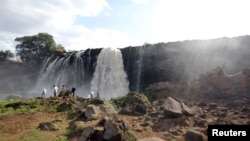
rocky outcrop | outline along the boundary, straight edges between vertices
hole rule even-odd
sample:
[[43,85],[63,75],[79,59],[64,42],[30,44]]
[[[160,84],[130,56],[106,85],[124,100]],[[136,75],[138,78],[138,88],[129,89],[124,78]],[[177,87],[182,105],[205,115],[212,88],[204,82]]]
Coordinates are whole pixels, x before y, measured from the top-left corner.
[[[18,61],[7,60],[5,61],[0,61],[0,97],[1,99],[5,99],[8,95],[13,93],[18,94],[26,94],[33,88],[34,84],[37,80],[38,73],[39,69],[40,66],[38,65],[31,67],[30,67],[25,63]],[[37,92],[37,93],[41,94],[43,88],[41,88],[41,91]],[[33,97],[35,96],[34,94]]]
[[119,114],[126,114],[139,115],[146,114],[147,112],[148,106],[149,108],[150,103],[145,95],[134,92],[130,92],[126,97],[127,98],[123,101],[122,105],[122,109],[119,112]]
[[195,111],[195,110],[190,108],[180,100],[171,98],[172,97],[168,97],[165,101],[163,105],[162,106],[163,109],[165,113],[165,117],[180,117],[184,114],[189,115],[194,115]]
[[85,117],[88,119],[97,119],[100,114],[101,114],[101,111],[99,107],[100,106],[90,105],[86,108],[85,115]]
[[[126,124],[121,118],[117,116],[109,117],[108,118],[107,116],[102,119],[101,119],[99,124],[98,125],[90,126],[86,127],[81,130],[81,135],[78,139],[78,141],[117,141],[125,141],[125,134],[128,130],[127,122]],[[101,127],[101,131],[100,129]]]
[[180,103],[176,100],[170,97],[168,97],[165,101],[163,105],[162,106],[164,110],[166,118],[167,117],[180,117],[182,114],[182,110],[181,103]]
[[104,131],[103,138],[108,141],[122,141],[123,135],[128,129],[127,128],[126,123],[123,123],[125,122],[121,120],[117,120],[117,118],[115,118],[112,120],[109,119],[105,122],[104,127]]
[[186,95],[188,99],[191,99],[195,101],[203,99],[205,99],[209,101],[215,101],[226,100],[228,101],[233,100],[244,97],[249,97],[250,87],[250,68],[247,68],[238,73],[231,75],[225,75],[221,67],[218,67],[211,70],[206,73],[200,75],[198,79],[193,80],[190,84],[188,93]]
[[98,119],[98,117],[108,115],[113,115],[117,114],[116,110],[115,109],[113,106],[114,105],[108,104],[106,105],[97,105],[99,106],[93,105],[88,105],[88,106],[85,111],[85,117],[90,120],[93,119]]
[[95,130],[94,131],[94,127],[89,126],[85,128],[84,128],[82,132],[81,137],[77,140],[80,141],[88,141],[89,137],[90,139],[93,134]]
[[185,141],[204,141],[203,135],[200,133],[193,131],[187,131],[185,134]]

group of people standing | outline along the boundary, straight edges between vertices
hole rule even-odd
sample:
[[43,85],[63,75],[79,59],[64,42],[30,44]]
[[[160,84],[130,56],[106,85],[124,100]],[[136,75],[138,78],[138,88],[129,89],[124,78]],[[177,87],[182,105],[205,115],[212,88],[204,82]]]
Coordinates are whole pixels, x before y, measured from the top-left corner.
[[[57,97],[58,93],[58,87],[55,85],[53,85],[53,91],[54,97]],[[44,88],[42,94],[42,98],[45,98],[46,96],[47,90],[48,89]],[[72,87],[71,91],[73,94],[74,96],[75,94],[76,88],[74,87]],[[62,92],[65,92],[66,90],[65,86],[63,85],[61,89]]]
[[100,96],[98,91],[96,97],[94,96],[95,92],[94,91],[90,91],[92,92],[88,95],[87,99],[94,99],[95,98],[100,99]]

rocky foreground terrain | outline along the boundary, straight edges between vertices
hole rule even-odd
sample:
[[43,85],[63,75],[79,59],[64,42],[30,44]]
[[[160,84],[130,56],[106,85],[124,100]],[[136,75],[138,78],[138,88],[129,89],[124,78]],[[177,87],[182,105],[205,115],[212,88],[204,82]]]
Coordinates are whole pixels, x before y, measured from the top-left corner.
[[[248,68],[234,75],[226,76],[220,68],[215,68],[188,84],[173,84],[161,85],[160,89],[158,85],[152,86],[143,94],[131,92],[126,96],[109,100],[105,100],[97,98],[89,99],[74,96],[69,92],[64,94],[60,94],[61,97],[52,97],[44,99],[39,98],[24,100],[0,101],[0,108],[1,112],[0,121],[0,141],[21,141],[40,140],[63,141],[67,140],[72,141],[169,141],[207,141],[207,131],[208,125],[250,125],[250,99],[248,95],[249,74]],[[155,94],[157,97],[150,97],[150,95]]]
[[[40,104],[46,107],[47,112],[45,111],[39,111],[35,112],[1,116],[0,121],[0,126],[1,140],[30,140],[29,136],[33,136],[31,130],[38,130],[37,137],[38,141],[45,132],[45,135],[52,134],[56,136],[49,139],[54,140],[60,140],[60,138],[65,137],[65,140],[90,141],[125,141],[130,140],[149,141],[159,141],[163,140],[170,141],[174,140],[178,141],[203,141],[207,140],[207,125],[223,125],[227,124],[234,125],[243,125],[250,124],[250,100],[246,98],[239,100],[237,100],[221,105],[214,103],[207,103],[203,101],[198,103],[186,103],[179,99],[168,97],[168,99],[156,101],[149,103],[144,95],[135,93],[130,93],[121,104],[119,108],[115,108],[111,103],[98,99],[86,100],[78,97],[68,96],[64,98],[61,97],[44,99],[40,100]],[[51,111],[54,104],[58,105],[56,109],[58,111]]]

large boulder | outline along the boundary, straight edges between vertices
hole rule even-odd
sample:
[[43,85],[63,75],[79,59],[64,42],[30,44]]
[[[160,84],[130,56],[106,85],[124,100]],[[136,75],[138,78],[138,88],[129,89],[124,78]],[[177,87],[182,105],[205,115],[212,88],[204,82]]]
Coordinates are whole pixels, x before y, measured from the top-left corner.
[[180,102],[170,97],[168,97],[165,101],[163,105],[162,106],[163,110],[164,110],[166,118],[167,117],[178,117],[182,116],[183,112],[182,111],[182,107]]
[[185,134],[185,141],[204,141],[204,139],[202,133],[201,133],[194,131],[187,131]]
[[99,106],[101,111],[108,115],[110,115],[117,114],[117,113],[114,107],[112,106],[114,105],[109,104],[107,105],[101,105]]
[[127,130],[127,125],[124,121],[119,118],[120,117],[115,116],[111,121],[111,119],[107,119],[104,124],[104,130],[103,139],[105,139],[107,141],[121,141],[123,140],[123,136],[124,134]]
[[187,106],[184,102],[180,101],[179,101],[181,105],[182,109],[182,112],[186,115],[191,115],[189,116],[195,115],[196,111],[193,109]]
[[112,106],[114,105],[108,104],[104,105],[97,105],[99,106],[94,105],[90,105],[86,108],[85,115],[86,118],[91,120],[92,119],[98,119],[99,116],[109,115],[113,115],[117,114],[117,113],[114,107]]
[[80,141],[88,141],[89,137],[90,139],[91,137],[95,131],[94,128],[94,127],[89,126],[85,128],[84,128],[82,132],[81,137],[77,140]]
[[99,106],[91,105],[90,105],[86,108],[85,115],[86,118],[91,120],[92,119],[97,119],[98,117],[102,112],[103,111],[101,111]]

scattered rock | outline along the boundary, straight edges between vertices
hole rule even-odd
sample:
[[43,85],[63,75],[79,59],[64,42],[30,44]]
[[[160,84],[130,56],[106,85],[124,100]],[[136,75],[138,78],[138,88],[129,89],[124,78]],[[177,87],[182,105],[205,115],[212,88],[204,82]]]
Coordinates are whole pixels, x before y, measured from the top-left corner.
[[93,119],[98,119],[98,117],[101,113],[100,107],[98,106],[93,105],[89,105],[86,109],[85,114],[86,118],[90,120]]
[[91,136],[94,132],[94,130],[95,132],[94,127],[89,126],[85,128],[84,128],[82,132],[81,137],[77,140],[80,141],[88,141],[89,138],[91,138]]
[[202,107],[204,107],[208,105],[206,103],[202,101],[203,102],[199,102],[197,105],[197,106]]
[[203,135],[200,133],[193,131],[187,131],[185,134],[185,141],[204,141]]
[[219,106],[215,103],[211,103],[208,105],[210,109],[213,109],[218,107]]
[[59,129],[56,129],[54,125],[52,123],[48,122],[43,122],[39,124],[38,128],[41,130],[50,131],[55,131]]
[[203,119],[195,119],[194,122],[194,126],[203,128],[207,127],[207,121]]
[[184,114],[189,115],[191,116],[195,114],[195,110],[190,108],[182,102],[180,102],[181,104],[182,110]]
[[117,114],[117,113],[114,107],[112,106],[114,105],[109,104],[107,105],[100,105],[100,110],[108,115],[110,115]]
[[151,122],[149,121],[144,121],[144,122],[140,124],[140,125],[144,127],[152,125],[151,124]]
[[127,132],[127,124],[122,120],[123,121],[118,121],[114,119],[112,120],[111,121],[110,119],[106,121],[104,125],[104,130],[103,139],[110,141],[122,141],[122,136],[125,132],[126,130]]
[[100,106],[93,105],[89,105],[86,109],[85,114],[86,118],[90,120],[93,119],[99,119],[97,118],[101,115],[113,115],[117,114],[117,113],[114,107],[112,106],[114,105],[109,104],[107,105],[98,105]]
[[170,97],[169,97],[164,101],[166,102],[162,105],[165,113],[166,118],[167,117],[178,117],[182,116],[183,112],[182,114],[182,108],[180,103],[176,100]]

